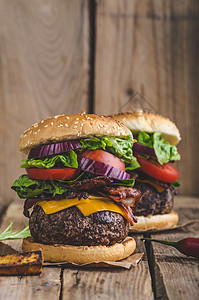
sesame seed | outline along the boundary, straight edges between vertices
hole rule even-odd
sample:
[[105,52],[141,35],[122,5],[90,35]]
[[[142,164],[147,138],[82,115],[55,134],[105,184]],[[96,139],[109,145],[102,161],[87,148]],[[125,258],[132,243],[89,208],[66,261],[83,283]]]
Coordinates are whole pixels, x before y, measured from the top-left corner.
[[70,119],[68,118],[70,117],[66,116],[67,119]]
[[78,127],[76,126],[73,127],[74,129]]
[[69,124],[65,123],[65,126],[68,127],[68,125]]
[[37,134],[37,132],[32,133],[35,134]]
[[44,123],[44,120],[42,120],[41,123]]
[[47,125],[44,126],[45,128],[49,126]]
[[59,116],[60,115],[57,115],[53,118],[57,119]]
[[81,123],[81,127],[83,127],[84,123]]
[[[24,134],[23,137],[26,137],[27,135],[28,134]],[[21,136],[22,136],[22,135],[21,134]]]
[[39,128],[37,131],[37,134],[40,130]]
[[78,116],[76,119],[77,120],[79,120]]
[[53,125],[53,122],[51,122],[51,125]]
[[78,124],[78,122],[74,122],[74,124]]
[[96,126],[100,129],[101,128],[100,125]]
[[62,125],[64,124],[60,124],[60,127],[64,126]]
[[32,144],[32,142],[29,143]]
[[37,126],[38,128],[38,123],[34,123],[36,124],[31,125],[36,128]]
[[76,135],[79,136],[81,134],[79,133]]

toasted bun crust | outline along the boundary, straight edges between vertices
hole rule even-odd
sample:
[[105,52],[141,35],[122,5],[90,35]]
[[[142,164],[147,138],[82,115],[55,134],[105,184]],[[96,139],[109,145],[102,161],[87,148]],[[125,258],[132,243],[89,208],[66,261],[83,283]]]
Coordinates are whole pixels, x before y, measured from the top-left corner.
[[111,136],[124,137],[132,134],[130,130],[124,126],[124,124],[120,122],[109,117],[100,116],[92,114],[88,114],[80,113],[81,114],[65,115],[61,115],[55,116],[34,124],[21,135],[19,143],[19,150],[28,155],[30,148],[34,147],[40,144],[46,144],[52,142],[81,138],[92,136]]
[[61,245],[57,244],[49,245],[39,243],[35,243],[31,237],[29,237],[24,239],[22,245],[23,251],[27,251],[42,250],[43,256],[45,261],[56,262],[70,262],[78,264],[83,264],[95,262],[106,261],[115,261],[123,259],[131,255],[134,251],[136,247],[136,242],[132,237],[128,237],[123,241],[121,243],[117,243],[111,246],[81,246]]
[[130,231],[133,232],[142,232],[150,230],[157,230],[168,229],[172,228],[178,223],[179,217],[177,212],[173,211],[171,213],[167,214],[147,216],[147,217],[142,216],[138,216],[137,219],[138,219],[138,223],[136,223],[132,226],[130,226]]
[[180,142],[181,139],[179,131],[175,124],[170,120],[160,115],[148,112],[126,112],[118,114],[112,115],[112,119],[113,118],[119,121],[120,121],[134,133],[136,133],[139,131],[145,131],[149,133],[157,132],[161,132],[162,133],[162,137],[171,144],[176,145]]

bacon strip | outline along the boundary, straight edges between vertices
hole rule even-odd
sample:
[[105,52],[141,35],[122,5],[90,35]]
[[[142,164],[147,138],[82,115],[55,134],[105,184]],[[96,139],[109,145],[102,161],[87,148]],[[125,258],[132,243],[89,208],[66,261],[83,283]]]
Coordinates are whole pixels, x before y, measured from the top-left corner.
[[141,198],[141,192],[138,190],[134,188],[121,186],[114,187],[112,186],[106,186],[102,188],[101,187],[100,194],[102,194],[102,193],[106,196],[117,202],[120,202],[127,206],[131,206],[132,207],[136,206],[136,205]]
[[136,224],[137,222],[137,218],[133,215],[132,208],[131,210],[130,206],[127,206],[121,203],[120,204],[125,211],[125,216],[127,220],[130,224],[131,225],[133,226],[135,222]]
[[73,182],[69,184],[67,184],[60,182],[60,186],[71,189],[75,189],[79,191],[85,190],[88,191],[104,186],[105,186],[108,184],[109,184],[113,183],[113,179],[109,178],[105,176],[98,176],[94,178],[85,179],[80,181]]

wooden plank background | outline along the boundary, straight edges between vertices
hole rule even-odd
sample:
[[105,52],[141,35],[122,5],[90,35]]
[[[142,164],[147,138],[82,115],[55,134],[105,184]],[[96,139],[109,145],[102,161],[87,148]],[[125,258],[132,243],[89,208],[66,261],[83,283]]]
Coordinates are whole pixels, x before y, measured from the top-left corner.
[[[180,193],[186,195],[199,195],[198,185],[199,181],[197,172],[199,164],[199,117],[199,86],[198,82],[199,74],[199,6],[197,0],[166,1],[162,0],[97,0],[62,0],[52,1],[37,0],[29,1],[21,0],[17,1],[1,0],[0,5],[0,160],[0,193],[3,204],[8,203],[17,196],[10,189],[11,184],[23,171],[19,169],[20,161],[22,157],[18,151],[18,142],[20,134],[33,123],[50,116],[62,113],[74,113],[84,110],[101,114],[110,114],[131,107],[132,103],[127,102],[130,96],[143,95],[155,110],[172,119],[178,126],[181,132],[182,138],[179,148],[182,158],[177,167],[182,175]],[[146,103],[140,96],[141,102],[145,107]]]
[[15,193],[9,189],[13,182],[24,171],[19,169],[20,163],[22,157],[18,150],[18,143],[20,134],[34,123],[53,115],[79,112],[83,109],[88,111],[89,103],[89,46],[88,37],[89,30],[88,1],[75,0],[71,1],[60,0],[56,1],[42,1],[38,0],[30,1],[22,0],[16,1],[8,0],[2,0],[0,3],[0,98],[0,140],[1,147],[0,154],[0,193],[4,201],[8,202],[15,197]]

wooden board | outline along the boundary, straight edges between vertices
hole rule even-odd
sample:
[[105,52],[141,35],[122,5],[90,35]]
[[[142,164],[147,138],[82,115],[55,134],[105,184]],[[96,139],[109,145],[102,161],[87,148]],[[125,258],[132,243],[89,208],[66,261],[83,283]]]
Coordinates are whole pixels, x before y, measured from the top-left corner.
[[23,299],[30,300],[45,299],[54,300],[58,300],[59,298],[61,286],[60,279],[60,274],[61,270],[58,268],[44,268],[42,276],[33,276],[21,277],[13,276],[9,277],[1,276],[0,278],[1,294],[0,298],[6,300],[13,300],[17,299],[21,300]]
[[[96,113],[103,114],[110,114],[129,109],[134,109],[134,100],[138,98],[144,109],[152,109],[149,104],[153,106],[155,110],[174,121],[180,129],[182,140],[178,147],[183,159],[176,165],[181,175],[181,183],[180,192],[184,195],[199,195],[198,184],[199,186],[198,173],[199,157],[195,155],[199,150],[199,140],[195,137],[199,135],[198,131],[199,125],[199,103],[198,99],[199,91],[198,79],[199,73],[198,63],[199,59],[198,40],[199,18],[199,8],[197,0],[187,1],[165,1],[161,0],[145,1],[128,0],[124,1],[118,0],[103,0],[97,1],[96,10],[96,30],[95,77],[95,98],[94,108]],[[131,102],[127,100],[132,96]]]
[[[8,300],[23,299],[31,300],[44,299],[59,299],[60,292],[61,288],[61,280],[60,282],[61,268],[48,268],[44,267],[42,275],[32,276],[25,276],[21,277],[13,276],[0,276],[0,282],[1,292],[0,299]],[[1,224],[1,232],[6,228],[10,221],[14,222],[13,226],[13,230],[19,230],[24,228],[23,221],[27,222],[27,218],[23,217],[22,211],[23,205],[23,201],[18,201],[11,204],[3,217]],[[11,251],[16,250],[20,252],[22,251],[22,239],[17,239],[13,240],[2,241],[5,244],[13,248],[5,249],[11,253]],[[2,249],[2,245],[0,245],[0,252]]]
[[21,132],[22,133],[34,123],[53,115],[80,112],[88,109],[89,85],[89,31],[88,24],[89,20],[88,11],[88,1],[75,0],[71,1],[60,0],[56,1],[30,1],[22,0],[16,1],[4,0],[0,2],[0,143],[1,147],[0,152],[0,193],[6,204],[14,197],[14,193],[9,189],[13,182],[23,171],[19,168],[22,157],[19,153],[18,148],[18,143]]
[[[185,256],[179,252],[174,248],[166,246],[153,242],[152,244],[152,248],[154,255],[154,273],[156,285],[156,297],[163,299],[174,299],[178,300],[185,299],[191,299],[196,300],[199,298],[198,281],[198,274],[199,263],[198,259],[193,258]],[[192,200],[191,198],[178,197],[176,200],[176,208],[179,213],[180,219],[180,223],[186,222],[190,220],[199,219],[199,202],[195,203],[195,207],[193,207]],[[199,238],[199,223],[193,226],[180,231],[171,231],[164,234],[155,234],[150,236],[154,238],[174,241],[177,241],[187,237],[195,237]]]
[[[72,269],[68,270],[64,270],[63,275],[63,291],[62,289],[63,300],[68,299],[102,299],[106,300],[125,299],[141,299],[145,300],[150,299],[154,299],[152,290],[150,273],[149,271],[146,254],[145,254],[142,260],[136,267],[133,267],[129,270],[125,270],[113,268],[102,268],[82,269],[76,270]],[[136,235],[135,237],[137,245],[137,250],[134,252],[145,252],[143,244],[140,240],[140,236]]]

